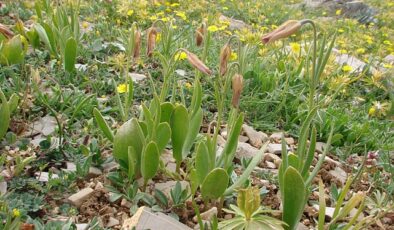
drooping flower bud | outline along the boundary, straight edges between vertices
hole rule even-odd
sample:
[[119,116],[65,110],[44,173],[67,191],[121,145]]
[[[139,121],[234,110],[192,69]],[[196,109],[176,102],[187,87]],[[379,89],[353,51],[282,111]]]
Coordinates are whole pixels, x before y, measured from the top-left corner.
[[288,20],[273,31],[267,34],[263,35],[262,40],[263,43],[265,44],[273,42],[282,38],[286,38],[295,33],[301,28],[302,24],[300,21],[294,20]]
[[232,79],[232,104],[234,108],[238,108],[239,106],[239,102],[243,87],[243,76],[240,74],[235,74]]
[[196,55],[186,50],[185,51],[187,55],[187,59],[191,65],[192,65],[201,72],[205,74],[210,75],[212,74],[212,72]]
[[136,32],[135,30],[134,37],[134,45],[133,56],[135,59],[139,58],[140,54],[141,44],[141,33],[138,29]]
[[0,33],[4,35],[7,39],[11,39],[14,35],[14,34],[9,28],[4,25],[0,23]]
[[205,27],[203,23],[197,30],[196,28],[195,36],[196,40],[196,44],[197,46],[201,46],[203,42],[203,40],[205,33]]
[[222,47],[220,55],[220,65],[219,67],[220,75],[223,76],[226,74],[227,70],[227,65],[231,55],[231,49],[229,43],[227,43]]
[[152,27],[148,29],[147,36],[147,56],[150,57],[154,54],[153,53],[156,43],[157,29],[154,27]]

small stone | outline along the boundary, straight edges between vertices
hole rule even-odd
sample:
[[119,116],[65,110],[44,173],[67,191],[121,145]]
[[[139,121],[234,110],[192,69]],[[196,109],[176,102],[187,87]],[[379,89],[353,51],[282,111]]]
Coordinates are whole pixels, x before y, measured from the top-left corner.
[[119,220],[115,219],[117,218],[110,217],[107,224],[106,223],[106,227],[113,227],[120,224]]
[[392,64],[394,64],[394,55],[392,54],[387,55],[384,59],[384,62]]
[[124,198],[121,200],[121,206],[124,207],[129,208],[133,205],[131,203]]
[[[168,182],[160,183],[156,183],[155,185],[155,189],[157,189],[164,193],[166,196],[170,197],[170,192],[175,186],[177,182],[178,181],[166,181]],[[188,182],[186,181],[179,181],[181,185],[182,189],[185,189],[190,187]]]
[[136,83],[143,80],[147,78],[148,77],[142,74],[134,73],[129,73],[129,77],[134,81],[132,82],[136,82]]
[[320,154],[323,153],[324,150],[326,146],[326,143],[322,142],[316,142],[315,148],[316,152]]
[[230,18],[220,14],[219,21],[228,23],[229,25],[229,29],[232,30],[239,30],[246,29],[250,28],[250,25],[249,25],[244,22],[243,21]]
[[89,224],[76,224],[76,226],[77,230],[87,230],[89,226]]
[[113,171],[119,168],[120,167],[118,163],[114,161],[108,163],[102,164],[103,170],[106,173]]
[[78,207],[93,194],[94,190],[91,188],[85,188],[70,196],[68,199],[74,206]]
[[[269,144],[267,149],[269,153],[277,154],[277,155],[281,154],[282,150],[282,144],[271,144],[273,143]],[[287,147],[288,152],[290,150],[288,146]]]
[[247,143],[245,142],[249,141],[249,138],[246,136],[244,136],[240,135],[238,139],[239,142]]
[[274,132],[276,133],[272,133],[269,138],[269,139],[275,141],[280,141],[282,137],[283,132]]
[[166,165],[166,169],[170,172],[171,172],[175,173],[176,171],[176,163],[170,162]]
[[247,143],[245,143],[239,142],[237,148],[235,156],[238,159],[247,158],[251,158],[258,154],[259,150],[259,149],[256,148]]
[[329,174],[332,176],[336,179],[340,181],[342,183],[340,184],[345,184],[347,179],[347,174],[344,170],[339,167],[337,167],[333,170],[331,170],[330,169]]
[[242,127],[242,128],[246,135],[249,139],[250,144],[255,147],[258,148],[262,147],[263,141],[266,137],[263,132],[259,132],[252,128],[252,127],[245,124]]
[[309,228],[302,223],[299,223],[297,227],[297,230],[309,230]]
[[224,217],[225,220],[228,220],[233,218],[231,214],[226,214]]
[[103,174],[101,170],[95,167],[90,167],[89,170],[88,174],[88,178],[92,178],[97,177]]
[[[34,174],[37,176],[38,181],[43,182],[48,182],[49,178],[49,173],[47,172],[38,172]],[[55,179],[53,178],[58,178],[58,175],[57,174],[53,174],[52,173],[51,178]]]
[[217,143],[218,145],[223,147],[226,143],[226,140],[220,135],[218,135],[217,138]]
[[286,143],[289,145],[294,145],[295,143],[295,142],[294,138],[290,137],[286,138],[285,139]]
[[124,230],[133,230],[131,229],[140,230],[150,229],[154,230],[156,229],[165,230],[192,230],[189,227],[181,223],[175,219],[169,216],[159,212],[153,213],[150,208],[144,206],[139,208],[135,214],[130,218],[129,218],[124,221],[121,229]]
[[0,195],[4,195],[7,191],[7,182],[3,181],[1,182],[0,183]]
[[103,184],[99,181],[100,182],[97,182],[95,186],[95,190],[99,190],[104,189],[104,188]]
[[[353,208],[349,213],[349,217],[352,218],[357,214],[358,210],[359,209]],[[361,212],[357,218],[357,221],[362,221],[364,218],[364,214]]]
[[[216,216],[218,212],[217,209],[217,207],[214,207],[200,214],[202,220],[209,221],[214,217],[212,216]],[[194,215],[193,220],[196,224],[198,221],[198,220],[197,216],[195,216]]]
[[267,168],[274,169],[278,168],[277,167],[275,164],[275,163],[268,161],[265,162]]
[[[325,216],[329,218],[329,219],[333,219],[332,218],[334,214],[335,208],[330,207],[326,207]],[[313,207],[314,208],[318,211],[316,212],[319,212],[319,206],[318,204],[314,204]]]
[[336,161],[331,158],[327,156],[326,155],[324,161],[330,164],[332,164],[338,167],[339,165],[340,167],[341,163],[337,161]]
[[66,162],[66,169],[62,169],[65,171],[70,172],[76,172],[76,165],[74,163],[70,162]]

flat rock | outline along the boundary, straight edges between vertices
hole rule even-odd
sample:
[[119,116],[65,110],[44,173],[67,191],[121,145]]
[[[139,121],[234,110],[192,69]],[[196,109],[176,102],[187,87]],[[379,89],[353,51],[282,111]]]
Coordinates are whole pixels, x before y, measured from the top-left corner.
[[[333,53],[337,55],[335,57],[335,61],[338,65],[342,65],[346,64],[352,67],[352,70],[349,72],[352,73],[361,73],[363,70],[367,65],[366,63],[355,57],[348,54],[340,54],[339,50],[335,49],[333,49]],[[374,73],[378,71],[375,68],[371,67],[370,68],[373,74]]]
[[3,181],[1,182],[0,183],[0,195],[4,195],[7,191],[7,182]]
[[394,64],[394,55],[392,54],[387,55],[384,59],[384,62],[392,64]]
[[295,142],[294,138],[290,137],[286,138],[285,139],[286,143],[289,145],[294,145],[295,143]]
[[143,230],[147,229],[154,230],[190,230],[192,229],[171,217],[159,212],[153,213],[150,208],[144,206],[139,208],[133,217],[129,218],[124,221],[122,226],[122,230],[133,230],[131,229],[139,230]]
[[247,143],[239,142],[237,148],[235,156],[238,159],[247,158],[251,158],[255,156],[259,151],[260,150],[256,148]]
[[280,141],[282,137],[283,132],[275,132],[271,134],[269,138],[270,140],[275,141]]
[[102,170],[101,170],[98,168],[94,167],[91,167],[89,168],[88,177],[91,178],[97,177],[103,174]]
[[70,196],[68,199],[74,206],[78,207],[93,194],[94,190],[91,188],[85,188]]
[[110,217],[106,225],[107,228],[108,226],[108,228],[116,226],[120,224],[119,220],[115,218],[111,217]]
[[326,143],[322,142],[316,142],[315,149],[316,152],[320,154],[323,153],[324,150],[326,146]]
[[224,22],[225,22],[229,23],[229,29],[232,30],[239,30],[246,29],[250,28],[250,25],[249,25],[244,22],[243,21],[231,18],[228,17],[224,15],[220,15],[219,20],[219,21]]
[[[282,144],[275,144],[272,143],[268,144],[267,150],[270,154],[271,153],[275,154],[280,155],[282,151]],[[288,151],[291,149],[287,146],[286,146]]]
[[338,167],[339,165],[340,167],[341,163],[337,161],[334,160],[328,156],[325,156],[325,157],[324,161],[330,164],[332,164]]
[[[155,183],[155,189],[157,189],[159,190],[169,197],[172,189],[175,188],[177,181],[166,181],[168,182],[160,183]],[[181,185],[182,189],[188,188],[189,189],[190,187],[188,182],[186,181],[179,181]]]
[[[331,219],[332,219],[335,209],[336,208],[330,207],[326,207],[325,216]],[[313,207],[314,208],[318,211],[317,212],[319,211],[319,206],[318,204],[314,204]]]
[[[39,172],[35,173],[36,177],[39,180],[37,181],[44,182],[48,182],[49,178],[49,173],[47,172]],[[51,178],[55,179],[53,178],[58,178],[58,175],[57,174],[53,174],[52,173]]]
[[296,230],[309,230],[309,228],[302,223],[299,223]]
[[115,170],[119,168],[120,166],[117,162],[113,161],[108,163],[102,164],[102,166],[104,173],[107,173]]
[[52,135],[50,134],[54,133],[57,125],[56,120],[54,117],[47,115],[46,115],[33,123],[31,128],[33,132],[38,132],[44,135],[45,136]]
[[217,143],[218,145],[223,147],[226,143],[226,140],[220,135],[218,135],[217,138]]
[[344,170],[339,167],[335,167],[335,169],[334,170],[330,170],[329,173],[332,176],[337,179],[343,184],[345,184],[347,179],[347,174]]
[[132,82],[136,82],[136,83],[141,81],[147,78],[147,76],[142,74],[134,73],[129,73],[129,77],[134,81]]
[[[209,221],[215,216],[216,216],[218,212],[217,207],[214,207],[200,214],[202,220]],[[194,215],[193,220],[196,224],[198,221],[198,220],[197,216],[195,216]]]
[[238,139],[239,142],[241,142],[245,143],[249,141],[249,138],[246,136],[240,135]]
[[89,224],[84,224],[86,223],[82,224],[76,224],[76,226],[77,230],[87,230],[89,226]]
[[246,135],[249,139],[249,143],[253,146],[257,148],[260,148],[264,142],[268,140],[268,136],[264,133],[263,132],[259,132],[252,128],[252,127],[245,124],[242,127],[242,128]]
[[271,153],[265,153],[263,157],[263,162],[270,162],[274,163],[277,168],[279,168],[280,164],[281,164],[282,160],[278,155]]

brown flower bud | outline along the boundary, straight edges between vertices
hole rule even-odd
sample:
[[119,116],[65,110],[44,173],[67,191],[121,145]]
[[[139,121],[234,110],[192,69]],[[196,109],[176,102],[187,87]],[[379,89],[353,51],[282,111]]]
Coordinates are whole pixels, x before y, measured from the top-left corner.
[[286,38],[295,33],[300,29],[302,25],[300,21],[294,20],[289,20],[284,23],[276,29],[273,31],[265,35],[263,35],[262,40],[263,43],[265,44],[273,42],[282,38]]
[[204,25],[201,25],[201,27],[197,29],[195,33],[196,43],[197,46],[201,46],[203,42],[203,40],[205,33],[205,29]]
[[4,25],[0,23],[0,33],[4,35],[7,39],[11,39],[14,35],[12,31],[7,27]]
[[136,32],[135,30],[134,37],[134,45],[133,56],[135,59],[139,58],[140,54],[141,44],[141,33],[138,29]]
[[187,55],[187,59],[191,65],[192,65],[201,72],[205,74],[210,75],[212,74],[212,72],[196,55],[186,50],[185,51]]
[[154,54],[153,53],[156,43],[157,29],[154,27],[152,27],[148,29],[147,36],[147,56],[150,57]]
[[231,55],[231,49],[229,43],[227,43],[222,47],[220,55],[220,62],[219,71],[221,76],[224,76],[226,74],[227,70],[227,66],[229,59]]
[[233,90],[232,99],[232,104],[234,108],[238,108],[239,104],[239,102],[241,94],[243,87],[243,76],[240,74],[235,74],[232,79],[232,92]]

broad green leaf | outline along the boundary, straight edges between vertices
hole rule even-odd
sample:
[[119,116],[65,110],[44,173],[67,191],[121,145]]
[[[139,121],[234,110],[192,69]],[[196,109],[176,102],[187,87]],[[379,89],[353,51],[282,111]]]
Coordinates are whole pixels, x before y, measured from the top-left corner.
[[201,194],[204,200],[211,199],[217,199],[223,195],[228,185],[229,181],[229,177],[227,173],[224,169],[220,168],[215,168],[217,169],[212,170],[206,177],[202,184],[201,189]]
[[34,29],[36,28],[32,28],[32,29],[26,32],[26,37],[27,35],[28,41],[29,41],[33,48],[38,48],[40,44],[40,39],[38,34],[36,30]]
[[300,161],[297,155],[296,155],[292,153],[291,153],[289,154],[288,155],[288,166],[293,166],[291,167],[297,168],[298,164],[299,166],[299,161]]
[[0,107],[0,139],[2,139],[6,133],[7,132],[10,121],[10,115],[9,106],[6,98],[2,90],[0,88],[0,98],[1,102]]
[[196,172],[198,179],[198,183],[201,184],[204,180],[208,174],[212,169],[210,167],[211,163],[210,162],[210,158],[208,150],[206,145],[205,142],[200,142],[197,148],[196,153],[195,166]]
[[12,94],[8,102],[9,106],[10,113],[13,113],[16,109],[18,105],[19,99],[19,98],[15,93],[13,94]]
[[136,171],[140,170],[137,168],[140,164],[140,156],[142,152],[145,140],[143,133],[137,119],[132,118],[121,126],[114,137],[114,141],[113,154],[116,159],[124,162],[128,162],[128,147],[131,146],[133,147],[136,153],[137,157],[136,161],[137,163]]
[[289,166],[284,175],[283,211],[282,220],[288,225],[287,229],[294,230],[296,229],[302,215],[304,209],[306,197],[306,190],[305,185],[303,179],[297,170],[293,167]]
[[141,104],[143,111],[143,119],[147,126],[147,129],[148,133],[147,133],[149,137],[152,137],[154,129],[154,123],[152,115],[150,111],[144,103]]
[[162,152],[168,143],[171,137],[171,129],[168,123],[167,122],[163,122],[159,124],[157,128],[157,144],[159,152],[160,153]]
[[17,35],[3,44],[2,52],[0,57],[0,63],[6,64],[9,65],[22,63],[24,61],[24,57],[25,53],[23,48],[23,44],[21,38],[21,36]]
[[170,123],[171,116],[174,109],[174,108],[173,104],[169,102],[166,102],[161,104],[161,117],[160,122],[166,122]]
[[189,174],[189,178],[191,190],[192,195],[193,193],[194,195],[196,191],[201,182],[200,183],[197,175],[197,170],[195,169],[191,169]]
[[189,128],[189,122],[188,113],[186,109],[183,105],[178,105],[174,110],[171,117],[171,123],[170,121],[171,131],[171,135],[173,150],[173,155],[178,165],[179,165],[183,158],[182,157],[182,150],[186,137],[187,132],[188,134]]
[[64,67],[66,71],[70,73],[75,71],[75,67],[77,52],[77,43],[74,38],[73,39],[72,37],[67,40],[65,49],[64,60]]
[[128,149],[128,163],[127,167],[128,171],[128,177],[129,179],[133,179],[135,175],[135,171],[137,160],[137,155],[133,147],[131,146],[129,146]]
[[155,142],[151,141],[146,147],[142,155],[141,162],[141,174],[145,181],[146,181],[154,177],[158,169],[159,163],[159,153],[157,145]]
[[203,113],[201,108],[199,108],[197,112],[192,116],[190,120],[190,124],[186,137],[185,142],[183,146],[182,153],[183,158],[184,158],[189,154],[193,144],[200,130],[201,125],[203,118]]
[[100,111],[96,108],[94,108],[93,111],[94,116],[97,123],[99,127],[103,132],[106,137],[107,138],[112,142],[114,141],[114,137],[113,133],[109,127],[107,123],[103,117]]
[[229,133],[229,135],[226,143],[223,149],[221,157],[219,163],[223,163],[223,168],[228,168],[233,160],[238,143],[238,138],[241,131],[244,117],[243,113],[241,113],[231,126],[232,128]]

